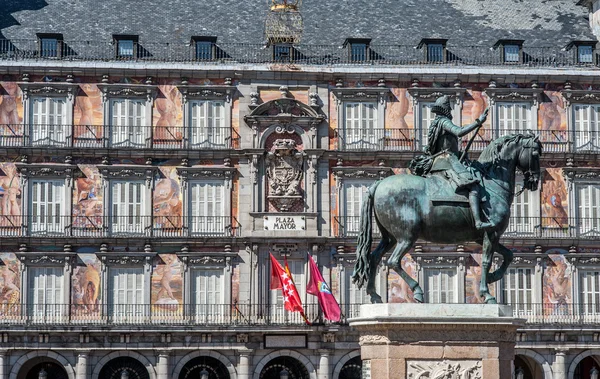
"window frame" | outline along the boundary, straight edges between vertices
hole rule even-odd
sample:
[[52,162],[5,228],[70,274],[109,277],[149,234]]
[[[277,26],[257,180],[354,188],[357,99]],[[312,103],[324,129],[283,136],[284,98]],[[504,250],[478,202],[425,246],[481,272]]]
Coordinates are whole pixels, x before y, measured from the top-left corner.
[[486,97],[487,95],[490,112],[488,119],[491,120],[492,135],[496,138],[504,134],[507,130],[501,130],[499,124],[499,104],[530,104],[528,112],[529,118],[530,129],[534,131],[538,131],[538,120],[539,106],[543,90],[539,88],[535,82],[531,88],[510,88],[508,87],[498,88],[495,82],[491,81],[489,87],[484,90]]
[[[122,60],[133,60],[138,59],[140,54],[139,37],[138,35],[129,35],[113,34],[114,54],[115,59]],[[132,47],[131,50],[131,55],[127,55],[121,54],[121,44],[125,42],[131,42]]]
[[[62,59],[64,51],[64,46],[63,35],[59,33],[37,33],[38,51],[39,57],[47,59]],[[51,55],[45,54],[48,50],[44,48],[45,41],[53,41],[56,45],[55,49],[53,49],[55,55]]]
[[[341,186],[339,211],[340,209],[340,215],[343,219],[343,229],[344,227],[343,235],[358,237],[360,220],[360,213],[362,205],[362,202],[367,194],[368,188],[377,180],[371,179],[363,178],[361,179],[352,179],[344,180]],[[357,214],[349,214],[349,206],[348,191],[350,187],[359,187],[364,188],[360,195],[360,201],[358,205],[358,209],[355,210]],[[349,218],[353,218],[351,222],[349,222]],[[353,226],[349,228],[349,224]]]
[[[598,65],[598,58],[596,52],[597,41],[585,40],[576,40],[570,42],[565,49],[566,51],[572,50],[572,54],[573,60],[576,64],[585,65]],[[581,48],[591,48],[590,57],[590,61],[581,61],[582,54],[581,53]]]
[[[342,46],[343,48],[347,48],[347,57],[348,61],[353,63],[360,62],[367,62],[372,60],[371,53],[371,47],[370,49],[371,39],[369,38],[347,38],[344,42]],[[361,47],[361,51],[357,52],[360,54],[356,54],[355,48]],[[356,55],[360,55],[359,57]]]
[[[535,313],[535,305],[540,303],[541,290],[540,286],[541,280],[540,276],[542,271],[538,269],[538,266],[530,265],[521,265],[517,264],[510,267],[500,282],[501,293],[503,301],[513,307],[513,313],[519,316],[527,317]],[[514,288],[507,289],[507,281],[510,277],[512,271],[519,272],[520,270],[524,271],[523,278],[523,288]],[[509,303],[511,297],[506,291],[515,291],[515,300],[525,297],[526,299],[527,292],[517,294],[518,291],[530,291],[529,297],[531,301],[528,303],[524,302],[520,303]],[[525,288],[527,285],[527,280],[526,271],[529,270],[529,276],[530,288]],[[516,287],[519,287],[519,279],[517,276],[516,281]]]
[[423,49],[423,58],[424,62],[428,63],[441,64],[446,63],[448,60],[447,39],[431,38],[423,38],[416,47],[419,49]]
[[[527,236],[534,237],[540,234],[543,228],[541,214],[541,186],[539,185],[537,190],[532,192],[528,190],[523,191],[518,197],[513,198],[513,202],[511,205],[511,211],[509,225],[505,233],[506,236]],[[521,173],[517,173],[515,180],[516,181],[515,192],[522,190],[523,176]],[[529,216],[517,216],[513,214],[518,206],[529,209],[523,209],[531,214]],[[518,204],[517,200],[522,200],[525,193],[528,197],[529,204]],[[518,219],[516,226],[512,221],[517,217],[524,220],[520,223]]]
[[[437,265],[433,266],[427,266],[422,268],[423,274],[424,294],[427,303],[448,304],[454,304],[459,303],[459,274],[457,266],[442,266]],[[442,271],[452,272],[453,276],[448,278],[451,282],[452,289],[442,290],[440,284],[442,284],[441,279]],[[436,302],[431,297],[432,290],[430,287],[430,279],[438,276],[440,280],[438,283],[437,295],[440,299],[440,301]],[[451,301],[442,302],[441,299],[442,295],[448,296],[449,294],[453,295]],[[430,275],[437,271],[437,275]]]
[[[231,197],[227,190],[225,180],[219,179],[205,179],[201,180],[195,179],[187,182],[188,190],[186,207],[188,210],[188,226],[191,235],[226,235],[231,222],[230,208],[226,204]],[[195,210],[193,205],[195,196],[193,193],[195,186],[205,185],[215,187],[215,193],[220,190],[221,202],[221,208],[219,212],[212,213],[220,213],[220,215],[201,215],[197,208]],[[197,220],[203,221],[207,224],[213,224],[213,227],[199,227]],[[214,200],[205,199],[207,204],[214,204]],[[215,227],[215,225],[223,225],[222,231]],[[196,206],[199,207],[199,199],[196,199]],[[210,223],[210,218],[214,218],[216,220]]]
[[[191,36],[191,43],[194,47],[194,59],[197,61],[212,61],[219,58],[217,55],[218,49],[216,43],[218,38],[214,36]],[[204,47],[208,46],[208,49],[200,49],[198,48],[203,45]]]

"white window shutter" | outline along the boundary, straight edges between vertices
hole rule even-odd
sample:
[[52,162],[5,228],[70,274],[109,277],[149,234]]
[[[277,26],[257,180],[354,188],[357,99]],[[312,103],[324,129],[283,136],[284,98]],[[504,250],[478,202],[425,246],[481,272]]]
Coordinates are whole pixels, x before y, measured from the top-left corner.
[[531,268],[510,268],[507,274],[503,280],[505,300],[508,304],[512,305],[514,310],[521,311],[530,311],[532,308],[533,297],[532,278],[533,272]]
[[225,233],[226,219],[224,201],[224,195],[225,187],[223,181],[201,181],[199,182],[192,182],[190,186],[190,190],[191,224],[192,232],[199,233]]

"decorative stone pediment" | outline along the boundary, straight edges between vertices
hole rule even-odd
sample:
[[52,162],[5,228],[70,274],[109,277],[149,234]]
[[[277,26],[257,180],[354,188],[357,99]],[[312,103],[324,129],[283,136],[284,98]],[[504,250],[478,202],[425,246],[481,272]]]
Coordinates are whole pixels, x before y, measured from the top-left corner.
[[57,164],[48,165],[42,164],[28,164],[16,163],[17,170],[20,175],[21,181],[31,178],[63,179],[65,179],[68,186],[71,186],[74,178],[82,177],[83,175],[77,165]]
[[600,103],[600,91],[584,90],[572,90],[568,89],[560,92],[567,103],[567,104],[574,103]]
[[108,98],[114,97],[119,98],[145,98],[149,102],[155,98],[157,94],[157,86],[148,84],[124,84],[120,83],[116,84],[107,84],[105,83],[97,85],[100,90],[104,101]]
[[232,167],[216,166],[198,166],[196,167],[178,167],[176,170],[182,181],[182,187],[185,188],[190,180],[213,179],[224,179],[227,188],[230,187],[232,179],[236,172],[236,169]]
[[206,86],[182,85],[177,87],[182,95],[184,103],[191,99],[212,100],[223,100],[227,102],[230,102],[237,87],[233,86],[216,85]]
[[152,256],[131,255],[133,256],[108,256],[104,255],[100,257],[104,264],[113,265],[142,265],[146,263],[150,263],[152,260]]
[[104,180],[117,179],[145,180],[147,187],[151,187],[153,179],[157,172],[157,168],[133,166],[121,166],[101,165],[97,165],[98,169]]
[[206,255],[202,256],[191,256],[182,258],[188,265],[195,266],[225,266],[230,264],[231,257],[227,256],[217,256]]
[[418,101],[431,102],[442,96],[446,95],[450,97],[452,101],[454,101],[457,103],[461,103],[465,94],[468,89],[461,87],[440,88],[434,87],[413,87],[408,89],[408,91],[412,97],[414,101]]
[[600,169],[580,167],[581,168],[563,168],[563,175],[568,181],[570,186],[577,181],[600,181]]
[[378,180],[393,175],[393,171],[391,167],[370,167],[354,166],[352,167],[336,167],[332,169],[332,171],[339,185],[344,179],[369,179]]
[[310,127],[315,126],[325,120],[325,116],[317,113],[313,108],[295,99],[287,98],[281,98],[266,102],[256,107],[251,113],[244,118],[247,124],[253,127],[258,126],[269,126],[273,124],[294,124],[306,127]]
[[21,262],[27,265],[35,265],[54,266],[58,266],[68,264],[71,262],[71,256],[60,255],[46,254],[35,254],[29,253],[26,255],[19,255],[18,257]]
[[391,92],[389,88],[385,87],[347,87],[349,88],[339,87],[332,90],[336,98],[338,105],[345,101],[376,101],[381,104],[384,104],[388,99]]
[[541,96],[543,89],[537,88],[507,88],[487,87],[484,92],[489,99],[491,105],[498,101],[529,101],[536,105],[540,102]]
[[78,84],[65,82],[41,82],[37,83],[23,82],[18,83],[18,84],[23,94],[23,99],[25,100],[32,96],[62,96],[67,97],[68,100],[72,100],[77,93],[79,86]]

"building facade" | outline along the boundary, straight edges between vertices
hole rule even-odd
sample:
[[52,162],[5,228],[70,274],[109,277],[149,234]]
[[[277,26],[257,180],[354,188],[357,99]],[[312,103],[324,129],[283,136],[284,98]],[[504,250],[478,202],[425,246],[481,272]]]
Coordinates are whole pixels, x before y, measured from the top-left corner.
[[[456,125],[471,123],[489,106],[491,114],[469,148],[472,160],[496,137],[530,130],[539,135],[544,147],[541,188],[516,196],[504,242],[516,255],[506,277],[492,287],[499,302],[511,304],[516,316],[528,320],[516,336],[515,378],[598,379],[600,355],[600,89],[596,36],[598,3],[561,0],[540,8],[536,1],[507,2],[500,8],[490,2],[444,0],[367,5],[352,0],[343,6],[365,10],[350,17],[337,1],[320,7],[310,1],[292,4],[304,17],[304,42],[283,39],[262,41],[265,12],[290,3],[274,1],[268,8],[249,4],[230,5],[207,2],[186,10],[184,1],[159,11],[146,1],[135,10],[122,1],[113,0],[108,9],[92,2],[9,5],[9,17],[0,20],[0,291],[0,379],[53,378],[86,379],[125,378],[285,378],[360,378],[361,366],[358,336],[347,324],[369,297],[351,283],[360,210],[368,185],[381,178],[407,172],[408,162],[424,148],[435,98],[450,95]],[[427,302],[481,303],[478,292],[481,260],[479,245],[438,246],[421,240],[403,261],[403,269],[422,284]],[[297,314],[284,311],[281,293],[270,289],[269,253],[287,259],[311,325]],[[325,321],[314,297],[306,294],[308,254],[314,258],[342,307],[341,323]],[[414,302],[410,289],[395,271],[379,267],[377,287],[386,302]],[[421,16],[438,10],[449,17],[435,26]],[[131,18],[114,14],[120,9],[129,11]]]

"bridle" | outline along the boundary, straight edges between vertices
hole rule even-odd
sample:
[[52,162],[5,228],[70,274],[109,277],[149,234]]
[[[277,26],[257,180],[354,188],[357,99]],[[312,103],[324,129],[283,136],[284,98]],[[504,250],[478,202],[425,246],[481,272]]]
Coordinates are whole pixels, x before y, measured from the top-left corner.
[[[534,151],[528,154],[527,161],[528,169],[523,171],[524,178],[524,182],[522,187],[515,195],[516,198],[521,194],[527,189],[531,189],[533,184],[538,182],[540,179],[535,177],[536,173],[540,173],[539,172],[539,164],[538,167],[537,172],[534,171],[533,164],[533,156],[538,156],[539,160],[540,151]],[[537,138],[530,138],[527,144],[523,146],[521,151],[519,154],[519,161],[521,161],[522,154],[526,151],[539,148],[539,144],[537,142]]]

